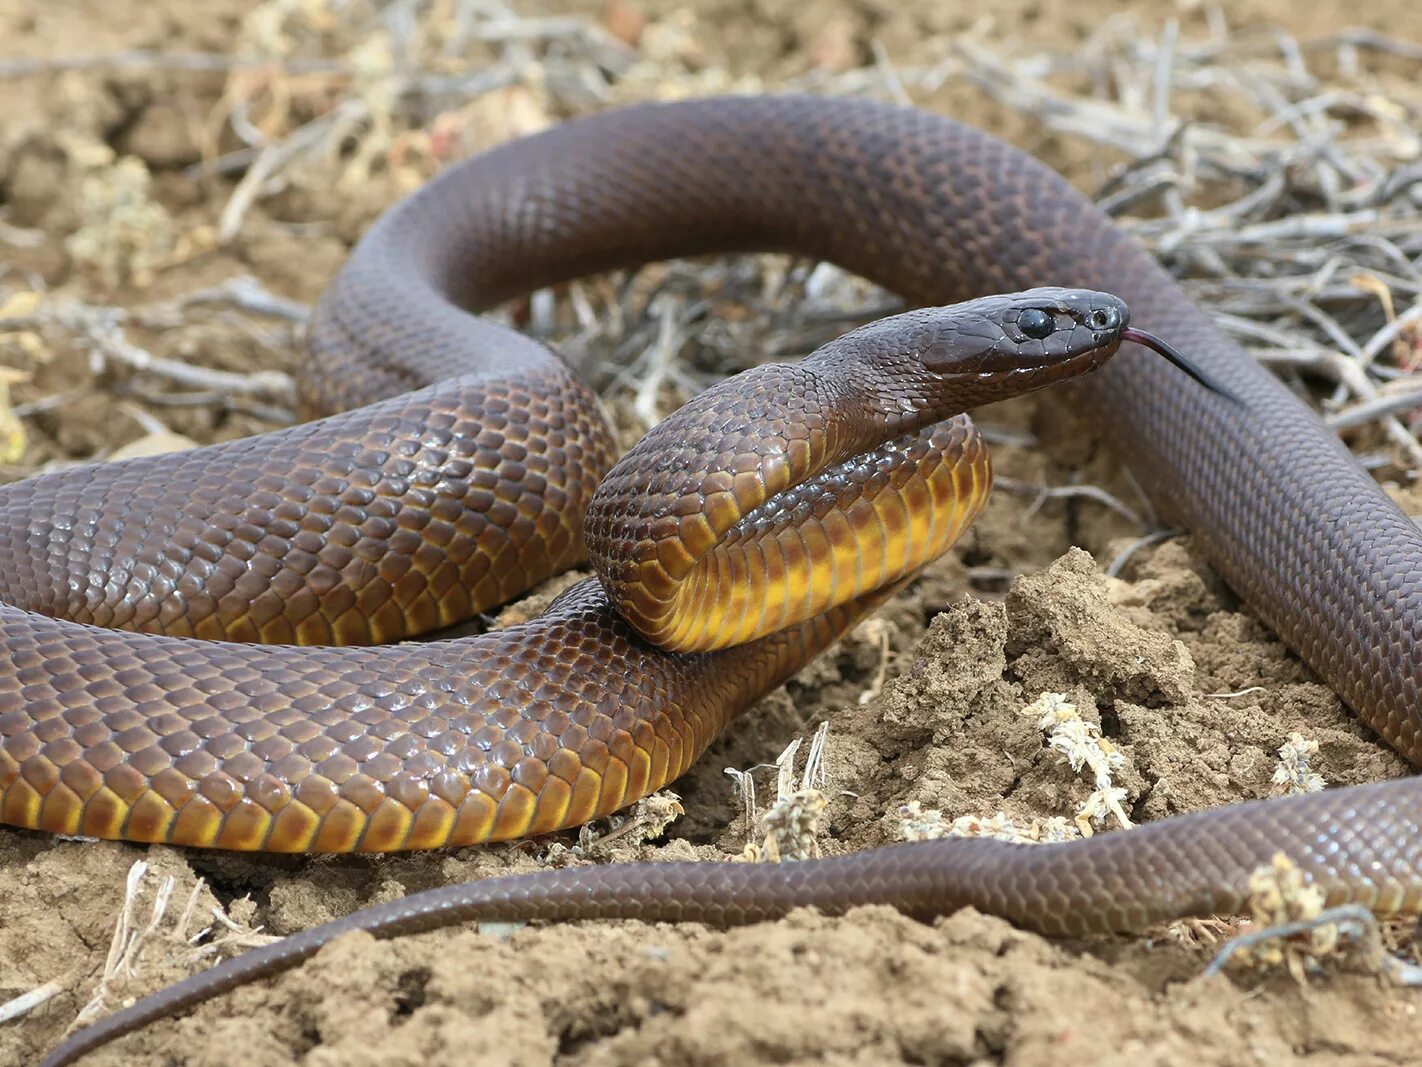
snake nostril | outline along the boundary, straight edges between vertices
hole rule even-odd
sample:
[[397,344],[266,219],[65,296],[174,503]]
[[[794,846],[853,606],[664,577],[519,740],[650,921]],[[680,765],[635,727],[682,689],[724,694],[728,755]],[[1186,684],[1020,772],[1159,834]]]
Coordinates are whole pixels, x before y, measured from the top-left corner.
[[1105,330],[1114,328],[1120,325],[1120,318],[1119,313],[1112,309],[1102,309],[1093,310],[1088,317],[1087,322],[1092,329]]

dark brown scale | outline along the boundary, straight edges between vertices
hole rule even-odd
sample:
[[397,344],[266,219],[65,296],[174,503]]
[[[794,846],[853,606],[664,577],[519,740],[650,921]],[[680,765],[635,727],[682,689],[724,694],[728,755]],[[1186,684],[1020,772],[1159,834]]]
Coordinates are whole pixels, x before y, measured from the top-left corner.
[[[211,816],[166,824],[166,805],[221,814],[220,844],[346,847],[415,845],[455,824],[502,836],[589,816],[685,765],[748,697],[776,683],[865,605],[847,605],[785,633],[729,652],[686,657],[650,650],[587,585],[533,628],[485,639],[473,664],[452,644],[378,650],[307,650],[187,643],[47,621],[37,611],[169,633],[388,639],[503,593],[507,574],[531,581],[577,559],[582,508],[612,453],[588,391],[542,346],[465,312],[584,273],[676,255],[773,248],[829,259],[927,305],[1050,284],[1105,290],[1128,302],[1135,324],[1172,341],[1243,402],[1208,395],[1147,354],[1129,353],[1080,383],[1081,394],[1162,513],[1187,526],[1223,576],[1379,734],[1414,761],[1422,758],[1422,535],[1309,411],[1224,336],[1150,257],[1055,174],[992,137],[935,115],[860,101],[785,97],[700,101],[599,115],[502,148],[456,167],[386,215],[326,293],[314,322],[306,398],[317,412],[396,397],[338,420],[181,457],[58,475],[6,489],[0,499],[0,552],[7,557],[0,613],[0,819],[21,825],[182,841],[203,837]],[[1249,873],[1281,849],[1330,895],[1390,911],[1422,908],[1421,786],[1405,781],[1212,812],[1061,848],[944,841],[774,869],[741,865],[623,866],[453,887],[397,901],[250,953],[114,1015],[70,1041],[46,1062],[55,1067],[113,1036],[243,981],[288,968],[345,928],[393,934],[471,918],[629,916],[745,923],[806,903],[832,910],[877,900],[926,916],[971,903],[1049,932],[1136,928],[1154,918],[1237,907]],[[800,420],[765,432],[827,448],[858,435],[879,404],[929,387],[928,370],[823,401]],[[783,477],[740,427],[707,423],[703,450]],[[593,539],[635,548],[668,513],[657,504],[643,523],[593,516]],[[411,531],[428,528],[489,558],[426,556]],[[434,475],[432,455],[446,451],[473,465],[468,476]],[[270,590],[293,589],[290,611],[242,585],[258,572]],[[1031,371],[993,378],[1003,396],[1034,385]],[[652,489],[663,503],[702,491],[685,481]],[[705,460],[687,456],[680,473],[715,478]],[[457,497],[480,519],[434,514]],[[755,496],[734,478],[712,491]],[[297,812],[279,827],[262,811]]]

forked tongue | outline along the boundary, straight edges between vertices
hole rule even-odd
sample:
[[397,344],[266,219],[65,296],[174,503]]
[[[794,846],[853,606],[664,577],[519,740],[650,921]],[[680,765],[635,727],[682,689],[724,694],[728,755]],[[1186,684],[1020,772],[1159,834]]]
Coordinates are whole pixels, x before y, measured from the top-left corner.
[[1122,340],[1136,343],[1153,350],[1206,389],[1216,394],[1238,402],[1238,398],[1228,389],[1217,382],[1199,366],[1161,338],[1149,333],[1135,328],[1128,327],[1121,330],[1120,335]]

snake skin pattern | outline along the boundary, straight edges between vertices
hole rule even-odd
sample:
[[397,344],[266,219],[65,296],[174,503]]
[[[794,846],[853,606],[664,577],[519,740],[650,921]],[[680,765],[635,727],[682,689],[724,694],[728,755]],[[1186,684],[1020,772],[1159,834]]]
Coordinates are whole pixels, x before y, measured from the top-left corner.
[[[1052,283],[1111,292],[1127,301],[1136,324],[1174,343],[1242,402],[1207,394],[1144,353],[1126,352],[1076,386],[1162,513],[1192,530],[1211,562],[1247,601],[1390,745],[1419,761],[1422,536],[1309,410],[1248,358],[1140,247],[1048,169],[988,135],[926,112],[848,100],[746,97],[637,108],[571,123],[460,164],[390,212],[368,235],[328,292],[314,325],[309,401],[320,411],[383,395],[417,392],[349,416],[367,439],[328,422],[289,432],[293,457],[338,429],[343,436],[289,482],[234,487],[239,509],[219,533],[150,502],[155,539],[187,546],[102,575],[92,569],[128,535],[133,492],[116,490],[106,518],[41,525],[30,509],[69,496],[98,511],[99,498],[81,473],[4,498],[8,544],[46,561],[5,591],[0,761],[6,822],[74,831],[73,821],[48,820],[42,788],[94,785],[92,751],[114,770],[148,758],[158,776],[169,770],[160,723],[176,691],[206,713],[173,725],[256,799],[288,747],[334,741],[328,782],[361,778],[339,749],[381,736],[391,714],[461,684],[442,645],[377,653],[340,674],[346,717],[339,720],[292,650],[185,645],[155,672],[129,658],[140,639],[36,619],[54,603],[84,619],[123,618],[153,632],[197,634],[230,615],[248,632],[397,636],[404,632],[386,598],[432,621],[467,594],[451,592],[443,565],[426,561],[400,507],[375,512],[391,553],[371,560],[337,538],[334,550],[305,535],[308,513],[349,541],[392,485],[424,491],[439,535],[479,543],[493,525],[518,533],[497,564],[465,563],[475,581],[502,592],[505,572],[578,557],[577,518],[608,445],[590,416],[562,408],[582,387],[540,346],[466,313],[540,286],[671,255],[785,249],[834,261],[927,305]],[[1422,909],[1422,789],[1409,780],[1226,809],[1069,845],[1025,847],[979,841],[920,844],[775,869],[729,865],[643,865],[559,872],[422,893],[290,938],[183,982],[76,1035],[46,1061],[56,1067],[118,1034],[256,976],[283,971],[347,928],[394,934],[472,918],[636,916],[744,923],[808,903],[832,910],[878,900],[924,916],[971,904],[1049,933],[1136,928],[1162,916],[1239,909],[1250,873],[1282,849],[1336,903],[1356,900],[1382,911]],[[544,807],[533,792],[559,775],[522,770],[530,743],[513,720],[472,750],[458,725],[433,712],[420,736],[460,766],[532,795],[478,820],[500,833],[536,830],[556,807],[583,817],[604,809],[572,795]],[[272,568],[271,586],[290,581],[272,559],[320,579],[298,623],[244,606],[238,574],[204,598],[215,538]],[[715,721],[636,728],[609,699],[585,729],[617,764],[630,741],[666,746],[650,766],[680,766]],[[705,656],[690,685],[726,686],[737,655],[787,670],[827,620],[819,615],[780,636]],[[593,662],[632,632],[614,618],[595,587],[582,587],[551,614]],[[399,432],[402,403],[436,404],[452,389],[498,426],[429,440]],[[454,455],[486,434],[499,482],[433,472],[424,452]],[[616,600],[641,606],[654,630],[665,599],[655,565],[629,585],[619,566],[608,569]],[[502,452],[500,433],[526,418],[519,399],[536,395],[553,445]],[[506,686],[557,668],[561,657],[526,642],[511,650]],[[381,791],[361,781],[348,803],[412,843],[423,829],[382,813]],[[120,689],[140,708],[158,701],[159,719],[104,721],[94,705]],[[484,520],[434,517],[447,477]],[[381,576],[366,626],[345,619],[373,572]],[[267,713],[254,676],[280,678],[288,709]],[[207,471],[162,459],[187,494]],[[189,620],[166,604],[179,591],[209,602]],[[19,762],[52,751],[38,784],[17,773]],[[130,808],[122,834],[162,822]],[[592,538],[619,539],[614,525],[589,521]],[[723,640],[690,632],[675,639],[695,648]],[[662,572],[686,568],[683,558],[657,556]],[[567,688],[550,678],[552,716]],[[730,487],[742,519],[757,507]],[[521,554],[516,546],[540,537],[551,547]],[[629,676],[640,697],[656,680]],[[369,758],[402,752],[399,739]]]

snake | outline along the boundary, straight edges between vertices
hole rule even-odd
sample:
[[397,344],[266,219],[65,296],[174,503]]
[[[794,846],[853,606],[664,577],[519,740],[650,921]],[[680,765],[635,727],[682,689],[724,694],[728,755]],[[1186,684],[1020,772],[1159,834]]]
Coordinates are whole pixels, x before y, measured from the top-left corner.
[[[615,811],[679,775],[742,708],[785,679],[945,547],[970,523],[990,482],[989,460],[964,409],[1065,379],[1164,518],[1184,528],[1241,598],[1382,738],[1414,763],[1422,758],[1422,535],[1304,403],[1253,361],[1140,245],[1048,167],[987,133],[924,110],[849,98],[750,95],[637,106],[573,120],[454,165],[378,219],[328,287],[313,315],[300,397],[313,422],[195,451],[43,474],[0,492],[0,821],[37,830],[204,847],[307,852],[428,848],[537,835]],[[140,1001],[71,1036],[44,1061],[57,1067],[130,1030],[250,980],[288,969],[351,928],[387,937],[473,919],[625,918],[746,924],[809,905],[830,913],[873,902],[925,917],[970,905],[1050,935],[1137,930],[1166,917],[1242,911],[1250,874],[1282,851],[1332,905],[1355,901],[1381,914],[1422,912],[1422,789],[1404,779],[1189,814],[1079,842],[1029,846],[976,838],[919,842],[794,864],[664,863],[579,867],[436,889],[355,913],[235,958]],[[583,275],[672,257],[773,250],[832,262],[900,294],[913,310],[852,331],[800,363],[763,365],[691,401],[622,459],[595,394],[545,345],[478,312]],[[531,622],[471,638],[406,643],[591,559],[595,570]],[[1168,339],[1208,389],[1124,340]]]

